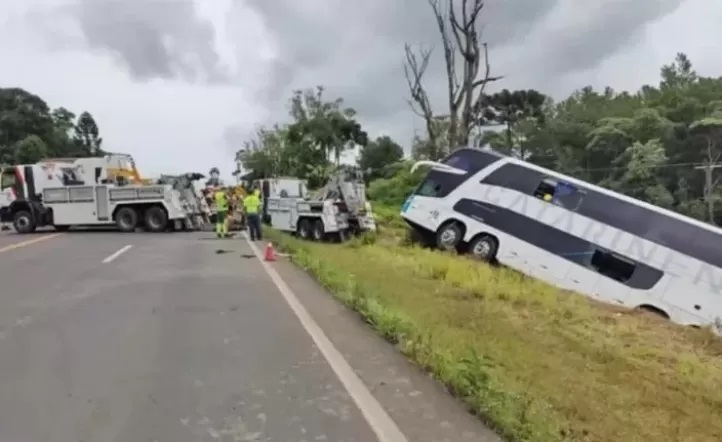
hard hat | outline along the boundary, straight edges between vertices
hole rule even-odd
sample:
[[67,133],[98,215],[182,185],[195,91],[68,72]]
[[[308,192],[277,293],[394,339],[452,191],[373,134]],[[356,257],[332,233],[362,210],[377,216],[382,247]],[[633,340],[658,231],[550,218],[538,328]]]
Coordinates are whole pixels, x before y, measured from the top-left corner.
[[544,196],[544,200],[547,202],[551,202],[552,200],[552,195],[550,194],[545,194]]

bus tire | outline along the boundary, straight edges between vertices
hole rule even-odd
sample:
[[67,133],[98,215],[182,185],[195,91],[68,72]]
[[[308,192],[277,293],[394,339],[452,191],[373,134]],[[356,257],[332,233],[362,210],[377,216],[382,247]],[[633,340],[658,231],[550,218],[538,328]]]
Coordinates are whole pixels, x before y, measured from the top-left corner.
[[[168,216],[163,208],[158,206],[151,206],[144,212],[144,220],[145,228],[150,232],[155,233],[164,232],[168,226]],[[183,230],[189,229],[187,223],[183,221]]]
[[457,250],[463,239],[463,231],[459,223],[452,221],[444,224],[437,230],[436,237],[436,244],[437,248],[447,251]]
[[121,232],[134,232],[138,224],[138,220],[139,216],[135,209],[132,207],[125,206],[118,209],[115,215],[115,219],[116,225]]
[[298,238],[306,240],[310,238],[311,232],[311,225],[308,219],[302,218],[304,219],[299,220],[297,224],[297,234]]
[[469,244],[469,253],[476,259],[486,262],[492,262],[495,260],[498,249],[498,241],[494,236],[487,234],[479,234]]
[[24,234],[33,233],[36,229],[36,222],[31,212],[22,210],[16,212],[13,218],[13,225],[17,233]]

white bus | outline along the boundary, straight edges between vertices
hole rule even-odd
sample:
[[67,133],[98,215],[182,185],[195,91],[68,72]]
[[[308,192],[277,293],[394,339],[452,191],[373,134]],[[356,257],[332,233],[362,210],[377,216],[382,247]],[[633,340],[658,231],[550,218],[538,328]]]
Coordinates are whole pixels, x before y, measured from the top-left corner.
[[424,180],[404,204],[401,214],[417,236],[440,248],[464,251],[483,261],[494,261],[565,289],[573,290],[603,302],[651,311],[680,324],[697,326],[712,325],[719,329],[722,313],[722,229],[535,165],[488,150],[461,148],[441,162],[421,161],[414,166],[430,165],[431,169]]

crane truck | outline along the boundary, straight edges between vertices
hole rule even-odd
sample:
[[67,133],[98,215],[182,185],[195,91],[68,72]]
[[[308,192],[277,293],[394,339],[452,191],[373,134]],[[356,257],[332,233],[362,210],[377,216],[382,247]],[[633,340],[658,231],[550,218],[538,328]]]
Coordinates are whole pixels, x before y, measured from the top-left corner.
[[170,229],[182,229],[188,224],[188,213],[180,193],[170,185],[151,185],[140,178],[132,158],[125,154],[108,154],[103,157],[83,158],[58,158],[44,160],[38,163],[5,167],[0,173],[0,223],[11,223],[18,233],[32,233],[39,227],[52,226],[62,231],[74,226],[115,226],[123,232],[135,231],[139,226],[156,233]]
[[334,240],[342,242],[357,233],[376,230],[376,225],[370,204],[367,200],[365,184],[361,175],[353,171],[342,169],[333,174],[324,187],[313,193],[308,193],[305,180],[290,178],[264,180],[261,186],[264,198],[263,216],[273,228],[295,234],[302,239],[309,239],[317,241]]

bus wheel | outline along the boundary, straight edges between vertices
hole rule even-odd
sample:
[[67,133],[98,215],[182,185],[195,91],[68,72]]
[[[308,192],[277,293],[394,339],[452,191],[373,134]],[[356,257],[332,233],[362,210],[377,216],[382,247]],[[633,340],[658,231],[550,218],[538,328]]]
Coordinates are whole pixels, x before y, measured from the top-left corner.
[[469,253],[475,258],[487,262],[491,262],[495,259],[498,248],[498,241],[492,235],[482,234],[474,238],[469,245]]
[[463,238],[463,231],[459,224],[455,222],[451,222],[442,226],[436,233],[436,244],[439,249],[449,251],[456,250]]
[[115,217],[115,221],[118,228],[120,230],[123,232],[134,232],[137,226],[138,222],[138,215],[134,208],[130,207],[120,207],[116,213]]
[[13,224],[15,229],[18,233],[25,234],[34,232],[36,228],[36,224],[34,219],[31,213],[27,211],[18,211],[14,216],[13,220]]

